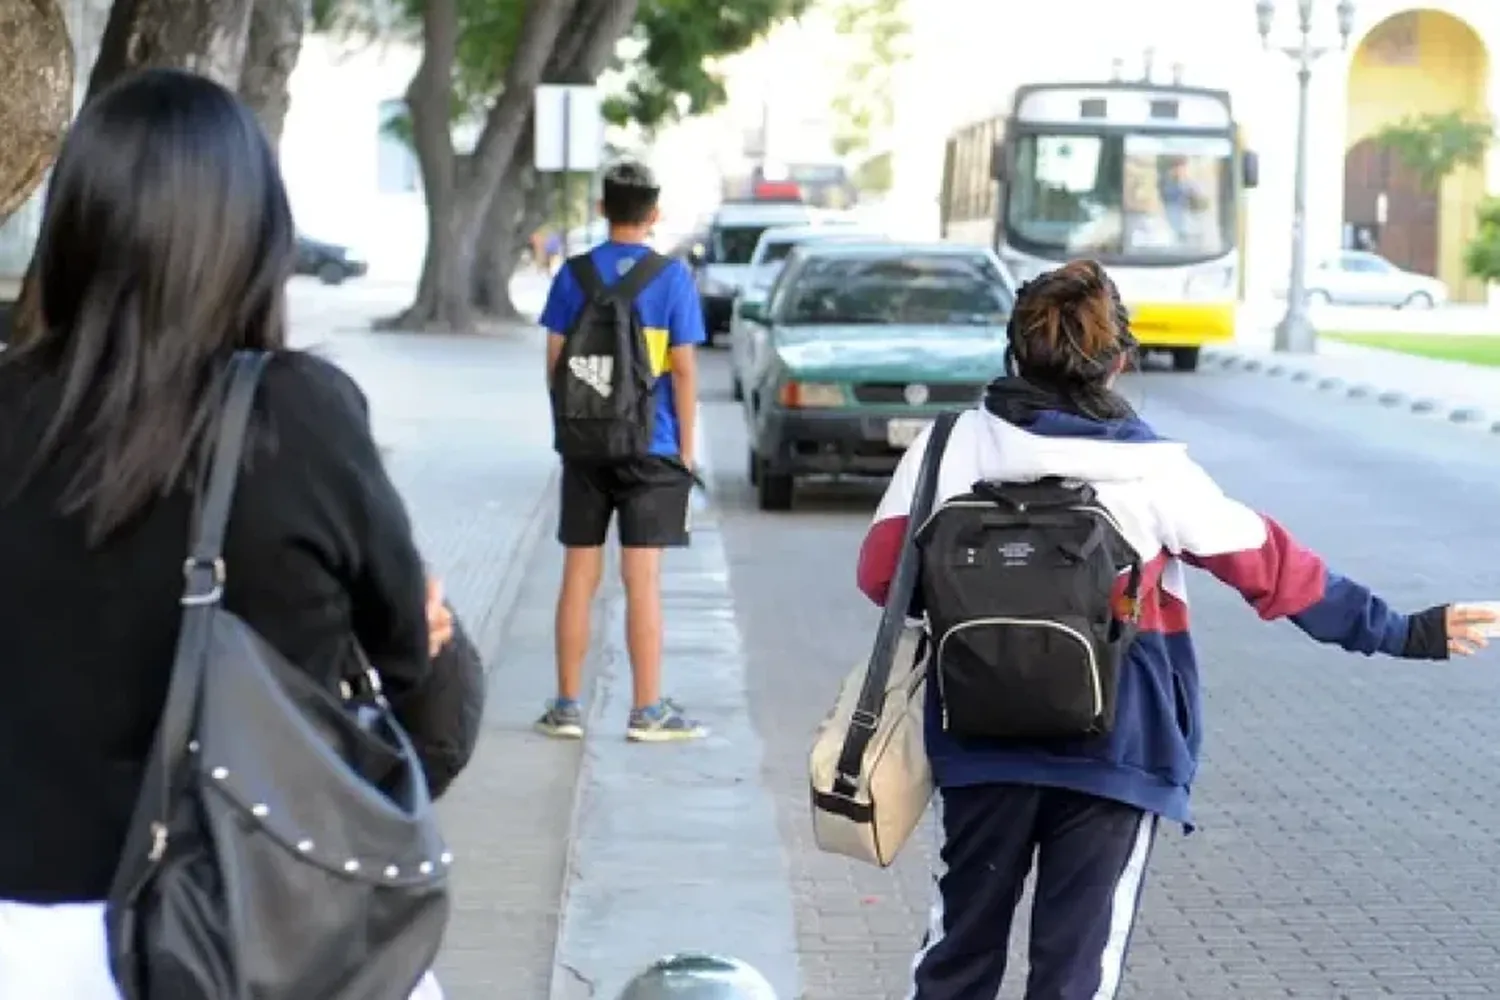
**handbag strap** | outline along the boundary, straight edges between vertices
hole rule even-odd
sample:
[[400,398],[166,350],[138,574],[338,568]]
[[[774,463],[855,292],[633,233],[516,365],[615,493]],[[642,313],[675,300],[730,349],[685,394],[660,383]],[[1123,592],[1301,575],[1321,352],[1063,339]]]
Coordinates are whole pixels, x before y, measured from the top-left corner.
[[181,598],[182,620],[168,695],[158,729],[150,761],[143,778],[136,822],[131,825],[134,838],[150,834],[150,845],[139,845],[153,862],[161,858],[167,846],[167,827],[177,771],[189,750],[209,647],[215,610],[222,599],[227,576],[223,556],[223,547],[257,387],[270,355],[263,352],[241,351],[232,356],[225,378],[224,396],[214,444],[200,488],[188,556],[184,564],[185,587]]
[[849,796],[855,793],[861,773],[865,752],[876,731],[883,712],[888,682],[898,645],[918,579],[919,559],[914,542],[915,534],[928,517],[935,502],[939,467],[949,436],[960,414],[952,411],[941,414],[935,421],[925,448],[895,572],[888,592],[869,663],[838,763],[833,790],[838,794]]

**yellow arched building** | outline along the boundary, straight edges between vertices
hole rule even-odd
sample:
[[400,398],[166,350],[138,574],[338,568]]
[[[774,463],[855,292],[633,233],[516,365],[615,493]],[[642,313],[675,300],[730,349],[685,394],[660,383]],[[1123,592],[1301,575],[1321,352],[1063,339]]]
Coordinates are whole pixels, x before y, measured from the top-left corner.
[[1483,300],[1484,285],[1464,275],[1463,248],[1474,233],[1476,208],[1488,189],[1484,165],[1461,167],[1434,191],[1425,190],[1413,172],[1373,138],[1385,126],[1411,116],[1457,112],[1480,119],[1491,116],[1490,54],[1477,26],[1461,14],[1495,16],[1476,4],[1441,4],[1446,8],[1397,11],[1372,24],[1352,48],[1348,69],[1344,167],[1344,222],[1372,234],[1380,251],[1402,267],[1442,277],[1458,300]]

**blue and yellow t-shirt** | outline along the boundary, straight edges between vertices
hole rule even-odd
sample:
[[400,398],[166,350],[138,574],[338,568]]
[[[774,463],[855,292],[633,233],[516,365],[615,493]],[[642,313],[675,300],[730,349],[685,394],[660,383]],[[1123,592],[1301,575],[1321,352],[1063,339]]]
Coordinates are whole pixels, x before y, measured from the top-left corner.
[[[669,348],[702,344],[706,339],[700,303],[691,274],[682,262],[674,259],[641,291],[635,303],[645,333],[657,382],[655,386],[656,416],[650,454],[674,456],[682,453],[669,362]],[[569,268],[564,267],[554,279],[539,323],[550,332],[565,336],[576,320],[586,300]],[[590,251],[590,256],[605,284],[613,284],[649,251],[647,246],[608,241]]]

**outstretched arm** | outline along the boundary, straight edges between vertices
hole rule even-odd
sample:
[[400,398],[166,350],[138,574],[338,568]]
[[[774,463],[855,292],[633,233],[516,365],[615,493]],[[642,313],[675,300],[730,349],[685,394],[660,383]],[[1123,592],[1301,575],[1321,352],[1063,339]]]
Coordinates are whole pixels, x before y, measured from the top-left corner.
[[1369,588],[1329,569],[1320,555],[1297,542],[1281,524],[1226,496],[1201,468],[1191,464],[1174,491],[1165,517],[1169,548],[1185,562],[1205,570],[1238,591],[1264,620],[1286,618],[1315,640],[1367,655],[1378,653],[1412,659],[1444,659],[1449,654],[1448,609],[1441,606],[1413,616],[1397,612]]

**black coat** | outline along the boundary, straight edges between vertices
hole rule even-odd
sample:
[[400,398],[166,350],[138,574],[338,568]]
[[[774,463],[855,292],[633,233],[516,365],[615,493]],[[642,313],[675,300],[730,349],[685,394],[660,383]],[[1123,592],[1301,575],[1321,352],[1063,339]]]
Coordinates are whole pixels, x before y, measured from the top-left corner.
[[454,636],[433,659],[433,668],[421,684],[392,701],[392,709],[408,733],[424,769],[431,796],[435,799],[443,795],[473,757],[482,726],[487,686],[486,669],[481,655],[454,611]]

